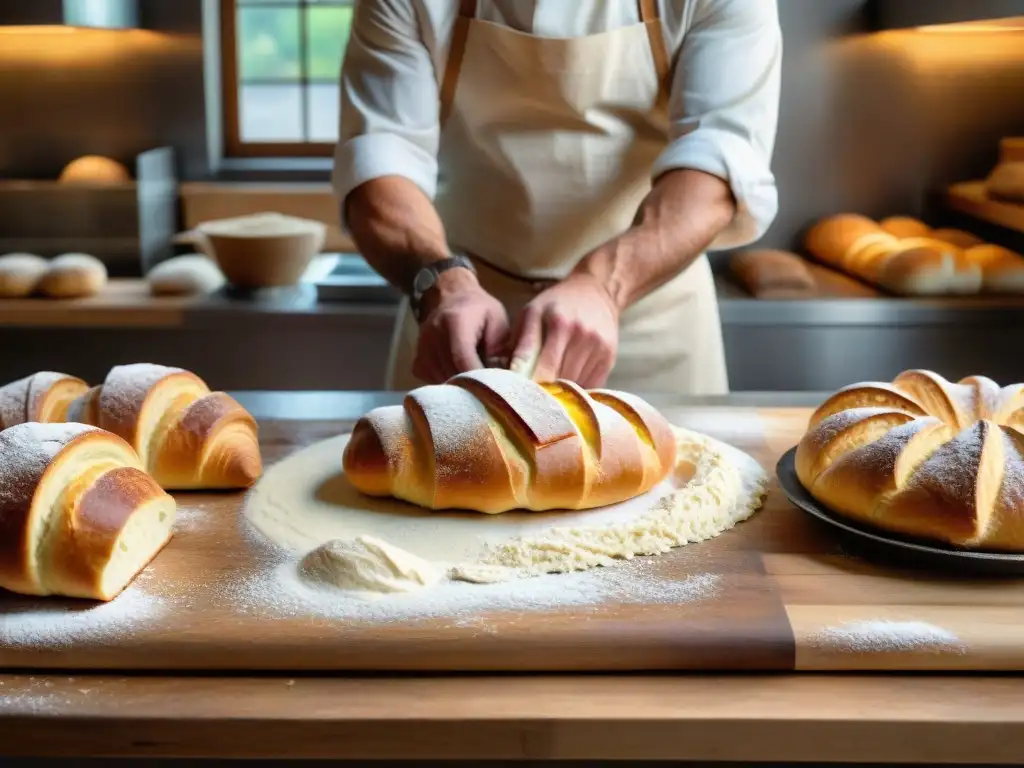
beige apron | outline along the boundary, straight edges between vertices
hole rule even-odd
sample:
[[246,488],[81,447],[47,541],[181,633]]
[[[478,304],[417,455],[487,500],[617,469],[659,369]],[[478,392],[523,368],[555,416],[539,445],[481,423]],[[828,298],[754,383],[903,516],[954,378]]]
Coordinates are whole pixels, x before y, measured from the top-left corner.
[[[475,19],[476,0],[462,0],[441,89],[442,136],[439,161],[444,173],[436,202],[453,252],[464,252],[476,262],[482,286],[506,306],[512,323],[520,309],[551,281],[565,277],[585,254],[628,229],[650,187],[650,170],[666,143],[669,60],[654,0],[638,0],[641,23],[593,35],[573,38],[543,38]],[[619,352],[607,386],[638,393],[720,394],[728,391],[722,336],[712,275],[705,255],[689,268],[627,309],[620,318]],[[411,374],[419,330],[404,301],[392,341],[387,387],[404,391],[424,384]]]

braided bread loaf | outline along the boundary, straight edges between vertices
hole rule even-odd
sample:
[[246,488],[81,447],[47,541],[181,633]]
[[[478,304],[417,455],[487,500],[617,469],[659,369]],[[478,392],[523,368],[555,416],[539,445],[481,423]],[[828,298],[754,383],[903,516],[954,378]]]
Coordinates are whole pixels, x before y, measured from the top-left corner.
[[28,422],[60,422],[65,421],[68,408],[71,402],[88,390],[88,385],[80,379],[62,373],[45,371],[40,372],[0,387],[0,430]]
[[53,595],[108,600],[119,594],[171,538],[176,509],[174,500],[144,471],[139,457],[121,437],[81,424],[22,423],[0,432],[0,587],[28,595]]
[[198,376],[182,369],[144,363],[118,366],[111,369],[103,384],[91,388],[68,407],[67,420],[96,426],[120,436],[136,450],[147,470],[164,489],[172,490],[248,488],[263,473],[256,420],[226,392],[212,392]]
[[1001,388],[987,377],[969,377],[955,384],[930,371],[912,370],[903,373],[890,383],[869,382],[851,385],[837,392],[816,410],[796,452],[796,471],[801,482],[814,497],[838,513],[887,530],[964,547],[1024,551],[1024,384]]
[[494,514],[512,510],[584,509],[620,502],[649,490],[668,475],[675,463],[676,441],[670,425],[652,406],[636,396],[605,390],[584,391],[572,382],[561,380],[543,385],[508,370],[491,368],[458,375],[444,385],[424,386],[409,392],[402,405],[375,408],[357,422],[342,458],[347,477],[358,490],[371,496],[393,496],[430,509],[464,509]]

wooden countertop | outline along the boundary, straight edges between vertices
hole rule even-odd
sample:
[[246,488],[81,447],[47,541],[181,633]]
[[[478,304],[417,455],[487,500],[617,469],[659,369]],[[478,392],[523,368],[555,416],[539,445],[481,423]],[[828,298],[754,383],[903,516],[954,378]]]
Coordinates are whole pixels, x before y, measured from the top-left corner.
[[[0,739],[4,756],[84,757],[401,758],[669,759],[698,761],[952,763],[1020,763],[1024,753],[1024,684],[1018,676],[889,674],[591,675],[220,675],[25,672],[0,675]],[[321,431],[322,419],[350,421],[370,407],[397,401],[394,393],[237,393],[261,420],[275,416],[293,399],[296,422],[274,422],[268,431],[268,458],[279,454],[285,444],[306,442]],[[705,423],[713,423],[720,409],[767,404],[808,407],[820,398],[812,394],[775,395],[754,393],[711,400],[674,401],[674,406],[699,406]]]

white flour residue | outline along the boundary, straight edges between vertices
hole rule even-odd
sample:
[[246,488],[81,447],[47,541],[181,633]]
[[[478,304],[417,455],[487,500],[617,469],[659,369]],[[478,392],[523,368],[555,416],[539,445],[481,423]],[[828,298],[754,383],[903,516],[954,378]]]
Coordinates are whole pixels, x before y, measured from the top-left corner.
[[943,628],[924,621],[862,620],[825,628],[809,639],[814,646],[850,653],[872,653],[930,651],[962,654],[967,650],[957,635]]
[[161,615],[165,608],[164,601],[131,585],[115,599],[105,603],[64,601],[54,598],[41,598],[31,602],[14,597],[6,603],[0,617],[0,646],[63,649],[82,642],[109,644],[130,635]]
[[757,462],[743,452],[698,433],[677,428],[680,449],[678,471],[647,493],[616,505],[584,511],[516,512],[487,516],[470,512],[433,512],[394,500],[370,498],[353,489],[339,469],[347,436],[331,439],[306,449],[270,468],[248,497],[246,519],[271,542],[298,558],[335,538],[350,542],[361,536],[371,536],[398,552],[431,562],[461,580],[489,584],[548,573],[576,571],[619,564],[640,555],[660,554],[678,546],[715,537],[753,514],[761,506],[769,478]]
[[371,536],[360,536],[349,540],[336,539],[326,542],[309,553],[302,559],[299,568],[302,578],[316,587],[334,587],[339,589],[362,590],[384,594],[388,593],[411,592],[435,585],[446,576],[443,570],[412,554]]
[[714,597],[719,587],[720,576],[706,572],[675,580],[649,573],[639,561],[625,567],[483,585],[447,582],[431,590],[369,598],[365,592],[318,588],[303,580],[294,560],[289,559],[270,570],[256,574],[238,583],[223,586],[224,596],[240,613],[265,619],[293,619],[303,617],[317,617],[348,621],[381,623],[421,619],[448,619],[456,626],[466,626],[466,621],[482,621],[484,615],[495,611],[505,614],[555,610],[568,607],[596,608],[609,603],[632,605],[673,604],[689,603]]
[[175,534],[194,532],[204,527],[207,514],[207,509],[200,507],[183,507],[179,505],[176,512],[174,527]]

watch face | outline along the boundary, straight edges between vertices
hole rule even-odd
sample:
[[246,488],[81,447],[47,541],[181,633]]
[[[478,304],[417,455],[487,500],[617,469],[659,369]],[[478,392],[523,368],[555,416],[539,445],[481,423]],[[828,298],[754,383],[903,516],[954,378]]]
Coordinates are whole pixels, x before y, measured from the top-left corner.
[[416,275],[413,286],[415,293],[422,294],[428,290],[435,282],[435,275],[433,269],[425,268]]

